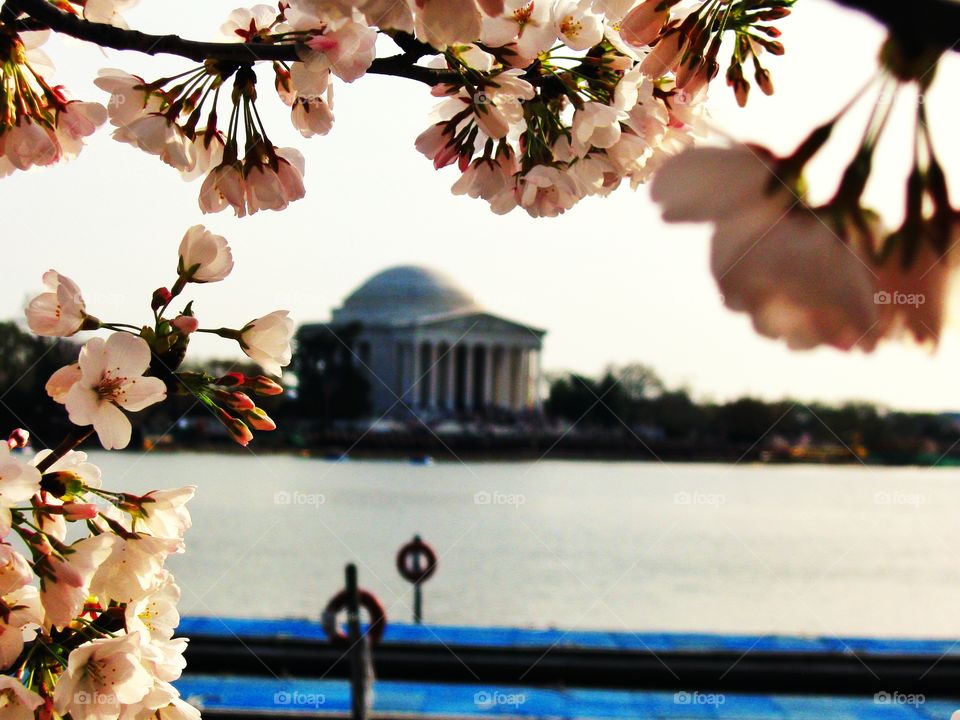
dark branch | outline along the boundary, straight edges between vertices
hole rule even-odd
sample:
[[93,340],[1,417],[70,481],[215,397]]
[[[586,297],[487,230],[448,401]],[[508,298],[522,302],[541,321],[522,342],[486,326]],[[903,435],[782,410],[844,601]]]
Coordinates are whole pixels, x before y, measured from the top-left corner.
[[[208,59],[215,59],[231,63],[246,64],[264,61],[294,62],[299,60],[295,47],[289,44],[202,42],[184,39],[176,35],[153,35],[100,23],[91,22],[60,10],[46,0],[7,0],[4,7],[28,15],[33,27],[41,25],[58,32],[105,47],[120,50],[130,50],[150,55],[171,54],[201,63]],[[408,78],[432,85],[442,81],[445,75],[443,71],[416,65],[417,59],[434,50],[412,39],[412,43],[404,38],[397,43],[405,50],[404,54],[375,59],[367,72]]]

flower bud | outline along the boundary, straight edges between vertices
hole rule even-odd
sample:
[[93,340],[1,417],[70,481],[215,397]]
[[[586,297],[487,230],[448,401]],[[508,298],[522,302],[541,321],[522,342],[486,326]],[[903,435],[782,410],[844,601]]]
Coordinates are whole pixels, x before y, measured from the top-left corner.
[[96,518],[98,514],[98,510],[96,505],[91,503],[83,503],[69,502],[62,505],[62,513],[67,521],[73,521]]
[[161,287],[154,291],[151,302],[151,309],[155,311],[164,307],[172,301],[173,296],[170,290],[165,287]]
[[199,325],[198,319],[194,317],[186,315],[178,315],[175,319],[171,321],[171,325],[183,335],[188,335],[196,331]]
[[241,373],[233,370],[215,381],[215,384],[225,387],[232,387],[245,384],[247,381],[246,377]]
[[15,428],[10,434],[7,441],[10,449],[24,448],[29,444],[30,434],[26,429],[20,428]]
[[272,419],[261,408],[255,407],[251,409],[243,411],[243,416],[247,423],[254,429],[258,431],[271,431],[276,429],[276,425]]
[[771,76],[768,70],[763,68],[757,67],[755,74],[756,83],[763,93],[769,96],[774,94],[774,89]]
[[262,396],[270,396],[282,394],[284,389],[280,384],[267,377],[262,375],[251,378],[247,378],[244,383],[245,387],[251,390],[255,393]]
[[239,411],[248,410],[254,408],[255,404],[249,396],[240,391],[216,391],[214,394],[219,403],[233,411]]
[[216,408],[218,418],[227,430],[232,440],[245,447],[253,438],[252,433],[247,425],[241,420],[234,417],[220,408]]

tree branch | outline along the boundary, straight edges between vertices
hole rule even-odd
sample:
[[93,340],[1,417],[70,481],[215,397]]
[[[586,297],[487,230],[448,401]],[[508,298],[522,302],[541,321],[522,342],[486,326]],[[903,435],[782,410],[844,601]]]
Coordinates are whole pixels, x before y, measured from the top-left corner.
[[[210,58],[240,64],[268,61],[294,62],[300,59],[293,44],[282,44],[225,42],[203,42],[184,39],[177,35],[154,35],[101,23],[92,22],[60,10],[46,0],[7,0],[4,7],[28,15],[34,27],[38,24],[55,31],[108,48],[134,51],[150,55],[171,54],[201,63]],[[414,64],[421,57],[435,50],[414,40],[414,45],[404,39],[397,43],[405,50],[404,54],[375,59],[369,69],[369,73],[403,77],[432,85],[444,81],[447,72]]]

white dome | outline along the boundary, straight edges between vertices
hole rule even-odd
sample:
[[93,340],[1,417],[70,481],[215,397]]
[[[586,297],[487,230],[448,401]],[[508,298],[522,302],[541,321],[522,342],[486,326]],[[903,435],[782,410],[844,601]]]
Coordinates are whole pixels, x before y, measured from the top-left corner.
[[410,321],[423,317],[479,309],[475,299],[446,274],[432,269],[416,266],[396,266],[374,275],[348,296],[341,307],[333,311],[333,322],[383,322],[392,323]]

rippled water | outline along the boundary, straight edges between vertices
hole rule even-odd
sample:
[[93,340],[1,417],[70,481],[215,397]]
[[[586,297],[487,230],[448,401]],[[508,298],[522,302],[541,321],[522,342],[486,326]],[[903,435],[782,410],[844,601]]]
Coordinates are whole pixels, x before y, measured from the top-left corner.
[[187,554],[169,562],[184,589],[184,614],[313,617],[342,583],[343,564],[357,562],[362,585],[381,597],[391,618],[409,620],[412,602],[410,588],[393,567],[397,548],[418,532],[441,554],[438,572],[424,587],[427,622],[613,629],[960,637],[960,471],[816,466],[740,466],[568,461],[411,464],[373,461],[333,463],[289,456],[94,453],[108,488],[137,490],[198,484]]

